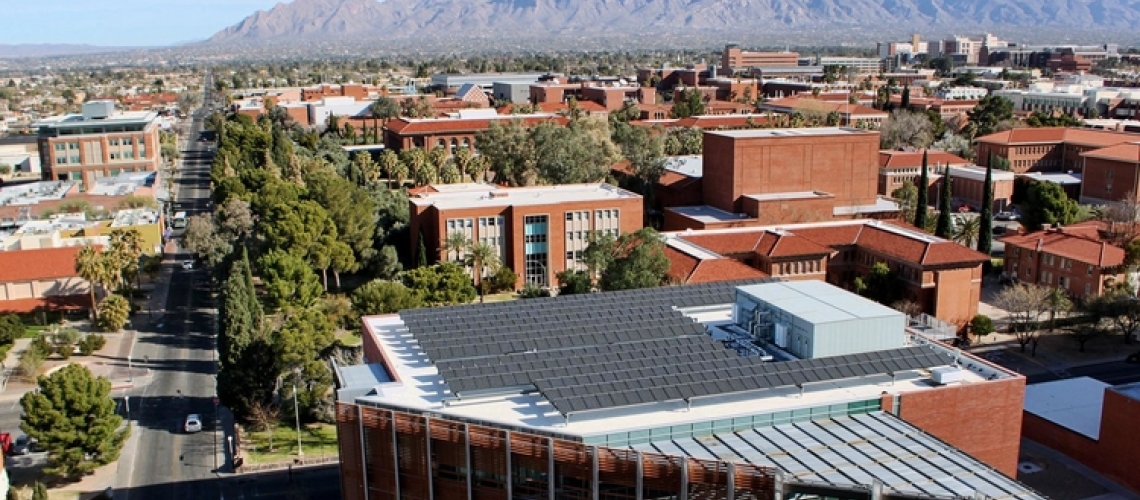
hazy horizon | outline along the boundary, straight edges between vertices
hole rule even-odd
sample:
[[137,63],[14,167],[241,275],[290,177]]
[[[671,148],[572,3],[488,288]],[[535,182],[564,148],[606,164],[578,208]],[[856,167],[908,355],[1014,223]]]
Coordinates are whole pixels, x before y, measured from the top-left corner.
[[159,2],[148,0],[38,0],[34,2],[14,2],[5,8],[7,30],[0,33],[0,44],[84,44],[100,46],[159,46],[204,39],[227,27],[240,21],[257,10],[266,10],[279,3],[286,3],[292,0],[163,0]]

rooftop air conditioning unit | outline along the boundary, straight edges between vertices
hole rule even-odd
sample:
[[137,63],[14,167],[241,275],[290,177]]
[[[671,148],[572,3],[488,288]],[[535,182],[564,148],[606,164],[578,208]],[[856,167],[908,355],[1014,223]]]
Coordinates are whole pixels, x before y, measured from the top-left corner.
[[963,370],[957,367],[944,366],[931,369],[931,377],[934,382],[939,385],[946,385],[963,381]]

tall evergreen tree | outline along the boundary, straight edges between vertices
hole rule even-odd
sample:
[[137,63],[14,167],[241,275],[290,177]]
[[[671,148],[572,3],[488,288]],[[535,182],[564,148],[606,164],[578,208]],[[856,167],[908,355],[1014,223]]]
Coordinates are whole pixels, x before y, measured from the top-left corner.
[[992,173],[994,161],[993,154],[991,153],[986,169],[986,173],[984,182],[982,200],[982,206],[980,212],[980,223],[977,250],[983,254],[990,255],[992,248],[993,224],[992,211],[992,207],[994,200]]
[[951,213],[952,180],[947,166],[943,173],[938,206],[939,214],[936,224],[935,235],[942,238],[950,238],[953,227]]
[[920,229],[925,229],[927,217],[929,178],[928,173],[928,152],[924,150],[922,159],[919,183],[917,187],[917,196],[915,204],[915,212],[913,224]]
[[421,230],[418,235],[417,263],[417,268],[427,267],[427,251],[424,238],[423,231]]
[[904,86],[901,97],[901,101],[900,106],[902,110],[909,110],[910,98],[910,86]]

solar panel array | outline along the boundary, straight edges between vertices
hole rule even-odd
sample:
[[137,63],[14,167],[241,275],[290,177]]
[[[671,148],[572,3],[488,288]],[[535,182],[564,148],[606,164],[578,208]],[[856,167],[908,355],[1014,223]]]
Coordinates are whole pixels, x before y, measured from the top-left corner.
[[496,356],[513,353],[568,349],[585,346],[622,343],[627,344],[669,337],[703,334],[703,328],[671,309],[732,303],[736,286],[767,281],[752,280],[745,282],[715,283],[678,287],[667,287],[596,294],[569,295],[545,299],[533,299],[486,305],[410,310],[401,313],[401,318],[428,357],[437,364],[446,360]]
[[726,363],[707,364],[689,363],[674,365],[663,364],[652,368],[632,369],[617,366],[612,370],[580,375],[539,379],[535,385],[560,413],[567,414],[600,409],[758,390],[935,367],[952,363],[952,357],[925,347],[908,348],[823,358],[772,363],[765,363],[751,357],[737,357]]
[[934,367],[951,363],[950,357],[927,348],[912,348],[788,362],[765,363],[756,357],[740,357],[710,337],[702,326],[674,309],[733,303],[737,286],[772,281],[767,279],[530,299],[513,302],[404,311],[400,318],[441,374],[452,393],[460,396],[519,387],[535,387],[562,414],[780,387]]

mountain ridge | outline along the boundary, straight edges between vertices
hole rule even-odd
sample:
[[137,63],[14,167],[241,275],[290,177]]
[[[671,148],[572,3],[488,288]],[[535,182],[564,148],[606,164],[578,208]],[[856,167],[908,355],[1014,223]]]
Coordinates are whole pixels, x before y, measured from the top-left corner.
[[383,0],[296,0],[257,12],[212,36],[207,43],[349,36],[365,36],[379,38],[442,37],[591,36],[617,33],[644,34],[691,31],[718,32],[761,30],[781,32],[865,27],[879,33],[886,27],[896,26],[916,31],[935,29],[973,31],[996,27],[1128,30],[1140,21],[1140,3],[1127,0],[1042,0],[1035,5],[1019,0]]

